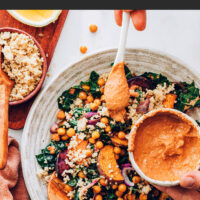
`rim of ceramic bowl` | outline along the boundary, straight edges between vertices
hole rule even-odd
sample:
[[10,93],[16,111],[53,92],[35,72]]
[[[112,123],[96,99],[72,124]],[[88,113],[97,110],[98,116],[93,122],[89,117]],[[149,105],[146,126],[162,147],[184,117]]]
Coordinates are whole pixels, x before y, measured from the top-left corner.
[[[131,131],[130,134],[130,139],[133,134],[136,134],[137,130],[144,121],[148,118],[150,118],[158,114],[159,113],[170,113],[175,115],[185,121],[186,121],[196,128],[200,135],[200,129],[198,126],[198,125],[195,120],[186,114],[180,111],[174,109],[168,108],[160,108],[162,109],[157,109],[149,112],[138,119]],[[131,151],[129,151],[129,157],[132,165],[136,172],[144,179],[151,183],[156,185],[168,187],[171,186],[175,186],[180,184],[180,182],[179,180],[173,181],[162,181],[153,179],[144,174],[144,173],[140,168],[135,161],[133,152]],[[128,147],[132,144],[133,140],[129,139],[128,146]],[[199,169],[200,166],[198,162],[196,169]]]
[[26,32],[22,30],[16,28],[8,27],[2,27],[1,29],[0,27],[0,32],[14,32],[24,34],[28,36],[33,40],[39,51],[41,58],[43,58],[42,73],[42,75],[39,82],[36,87],[35,87],[33,91],[32,91],[26,96],[22,99],[14,101],[9,102],[9,105],[12,106],[18,105],[26,102],[36,95],[39,91],[42,86],[46,76],[47,70],[47,62],[46,57],[44,51],[39,43],[33,36]]

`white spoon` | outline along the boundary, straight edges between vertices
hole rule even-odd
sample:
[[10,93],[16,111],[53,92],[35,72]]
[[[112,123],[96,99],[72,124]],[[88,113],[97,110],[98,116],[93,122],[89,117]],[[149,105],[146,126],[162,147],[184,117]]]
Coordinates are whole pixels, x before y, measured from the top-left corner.
[[120,40],[117,53],[116,58],[114,64],[114,66],[120,62],[124,61],[125,50],[127,38],[128,29],[129,27],[130,17],[130,13],[128,12],[123,12],[122,23],[121,33],[120,36]]

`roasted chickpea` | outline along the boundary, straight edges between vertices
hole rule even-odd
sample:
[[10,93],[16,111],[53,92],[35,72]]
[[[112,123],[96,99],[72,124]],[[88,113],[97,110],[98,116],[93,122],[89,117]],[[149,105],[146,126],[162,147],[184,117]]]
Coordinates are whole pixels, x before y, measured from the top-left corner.
[[100,91],[103,95],[104,91],[104,88],[102,87],[101,86]]
[[64,111],[60,110],[57,114],[57,119],[63,120],[63,118],[64,120],[66,116]]
[[115,193],[115,194],[117,197],[121,197],[123,194],[124,193],[117,190]]
[[98,131],[94,131],[92,134],[92,138],[95,139],[101,138],[100,137],[100,133]]
[[103,146],[103,142],[99,141],[97,141],[95,146],[96,146],[97,149],[99,149],[103,148],[104,144]]
[[93,192],[96,193],[96,194],[101,192],[101,187],[97,185],[93,186]]
[[85,90],[88,91],[90,90],[90,86],[85,84],[85,85],[80,86]]
[[89,143],[94,144],[95,144],[95,139],[91,138],[89,138]]
[[96,194],[95,200],[103,200],[103,199],[102,195],[98,194],[97,196]]
[[118,185],[112,185],[112,189],[114,190],[118,188]]
[[102,95],[101,97],[101,101],[104,102],[105,102],[105,95]]
[[123,200],[123,198],[119,197],[118,196],[117,200]]
[[79,98],[82,100],[86,100],[87,98],[87,93],[83,91],[82,90],[79,94]]
[[94,102],[98,107],[102,104],[101,103],[100,99],[95,99]]
[[134,194],[125,194],[124,199],[125,200],[136,200],[136,195]]
[[105,130],[106,132],[110,132],[111,130],[111,126],[107,125],[109,126],[106,126]]
[[60,138],[63,140],[67,140],[69,137],[66,135],[65,135]]
[[107,186],[108,185],[108,181],[106,179],[102,178],[101,177],[100,181],[99,181],[102,186]]
[[116,160],[120,159],[119,158],[119,155],[117,154],[114,155]]
[[53,134],[51,137],[52,140],[56,141],[60,141],[60,139],[59,134]]
[[88,97],[87,95],[87,101],[90,103],[92,103],[94,100],[93,96],[89,95]]
[[81,46],[80,49],[81,53],[83,53],[83,54],[87,52],[87,47],[85,46]]
[[94,33],[95,32],[96,32],[98,28],[97,25],[93,25],[93,24],[89,26],[90,31]]
[[75,88],[71,88],[69,91],[69,92],[72,96],[75,92]]
[[138,176],[133,176],[132,181],[135,185],[136,184],[140,182],[141,182],[141,178]]
[[114,147],[114,153],[116,154],[120,154],[121,153],[121,149],[118,147]]
[[90,106],[90,107],[92,111],[96,111],[98,108],[98,107],[95,103],[91,103]]
[[97,84],[101,87],[105,85],[105,80],[103,78],[99,78],[97,82]]
[[118,191],[122,192],[123,194],[125,192],[127,188],[125,184],[120,184],[118,187]]
[[78,174],[79,178],[85,178],[86,176],[85,175],[81,170]]
[[108,118],[106,117],[102,117],[104,118],[101,118],[100,122],[101,120],[101,123],[108,124],[109,122]]
[[64,128],[58,128],[57,133],[62,136],[65,135],[66,131],[66,129]]
[[65,188],[65,191],[69,192],[73,190],[73,189],[70,185],[66,184],[64,190]]
[[57,149],[53,146],[50,146],[46,149],[49,150],[50,154],[54,154],[56,150]]
[[69,128],[67,131],[67,136],[71,137],[75,135],[75,130],[73,128]]
[[118,138],[123,139],[125,139],[126,134],[122,131],[121,130],[118,134]]
[[147,195],[142,193],[141,195],[140,193],[139,200],[147,200]]

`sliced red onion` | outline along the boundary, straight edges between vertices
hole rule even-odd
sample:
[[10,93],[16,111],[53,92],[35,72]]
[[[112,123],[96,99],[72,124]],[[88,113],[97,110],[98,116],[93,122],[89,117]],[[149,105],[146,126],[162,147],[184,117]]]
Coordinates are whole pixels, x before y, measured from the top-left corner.
[[100,120],[100,115],[99,113],[95,112],[88,112],[90,113],[85,113],[84,116],[86,118],[90,118],[95,115],[98,115],[99,117],[99,118],[95,119],[88,120],[87,124],[90,125],[94,125],[95,126]]
[[126,167],[131,167],[131,164],[129,163],[125,163],[120,166],[122,169]]
[[94,125],[95,126],[100,120],[100,118],[97,119],[92,120],[88,120],[87,123],[89,125]]
[[95,115],[99,115],[99,113],[95,112],[87,112],[89,113],[85,113],[84,116],[85,118],[89,118]]
[[134,168],[130,167],[124,167],[122,170],[122,174],[124,178],[124,182],[127,186],[131,187],[134,186],[134,183],[129,180],[127,173],[129,171],[135,171]]
[[50,128],[50,132],[53,133],[57,133],[57,130],[59,126],[55,121],[52,126]]
[[60,152],[57,158],[56,165],[56,169],[57,173],[61,176],[62,174],[65,170],[69,170],[70,168],[70,166],[66,164],[65,160],[67,157],[67,150],[63,150],[65,151]]
[[90,188],[98,182],[100,178],[96,178],[93,182],[84,187],[83,187],[79,193],[79,200],[83,200],[84,195],[86,194],[89,188]]
[[147,113],[149,108],[150,100],[151,99],[147,98],[145,100],[140,103],[136,109],[137,114],[138,113],[143,113],[141,114]]

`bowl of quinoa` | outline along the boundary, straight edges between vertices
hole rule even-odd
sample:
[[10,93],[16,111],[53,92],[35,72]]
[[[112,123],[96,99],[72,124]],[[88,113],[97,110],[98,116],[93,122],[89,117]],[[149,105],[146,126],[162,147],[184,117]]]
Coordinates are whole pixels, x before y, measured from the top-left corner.
[[3,60],[1,64],[3,71],[7,74],[9,78],[15,82],[15,83],[11,92],[9,100],[9,105],[15,105],[23,103],[27,101],[33,97],[40,89],[44,81],[47,70],[47,63],[45,54],[42,48],[35,38],[30,35],[24,31],[17,29],[13,28],[9,28],[0,28],[0,44],[2,47],[2,54]]
[[172,58],[163,54],[147,50],[139,49],[128,49],[125,59],[125,71],[131,94],[128,107],[126,108],[127,114],[125,119],[125,123],[117,122],[110,117],[104,98],[104,89],[111,66],[116,54],[116,50],[109,50],[97,53],[87,57],[66,69],[59,75],[54,80],[51,85],[42,92],[34,103],[27,119],[22,140],[22,164],[25,181],[31,198],[38,200],[42,200],[51,199],[52,182],[57,184],[60,193],[70,200],[104,200],[133,199],[146,200],[150,199],[161,200],[172,200],[169,196],[159,191],[137,174],[131,165],[128,155],[128,140],[130,131],[134,125],[144,114],[157,109],[164,108],[173,108],[185,113],[198,107],[200,103],[199,98],[199,89],[200,83],[198,77],[184,65]]

